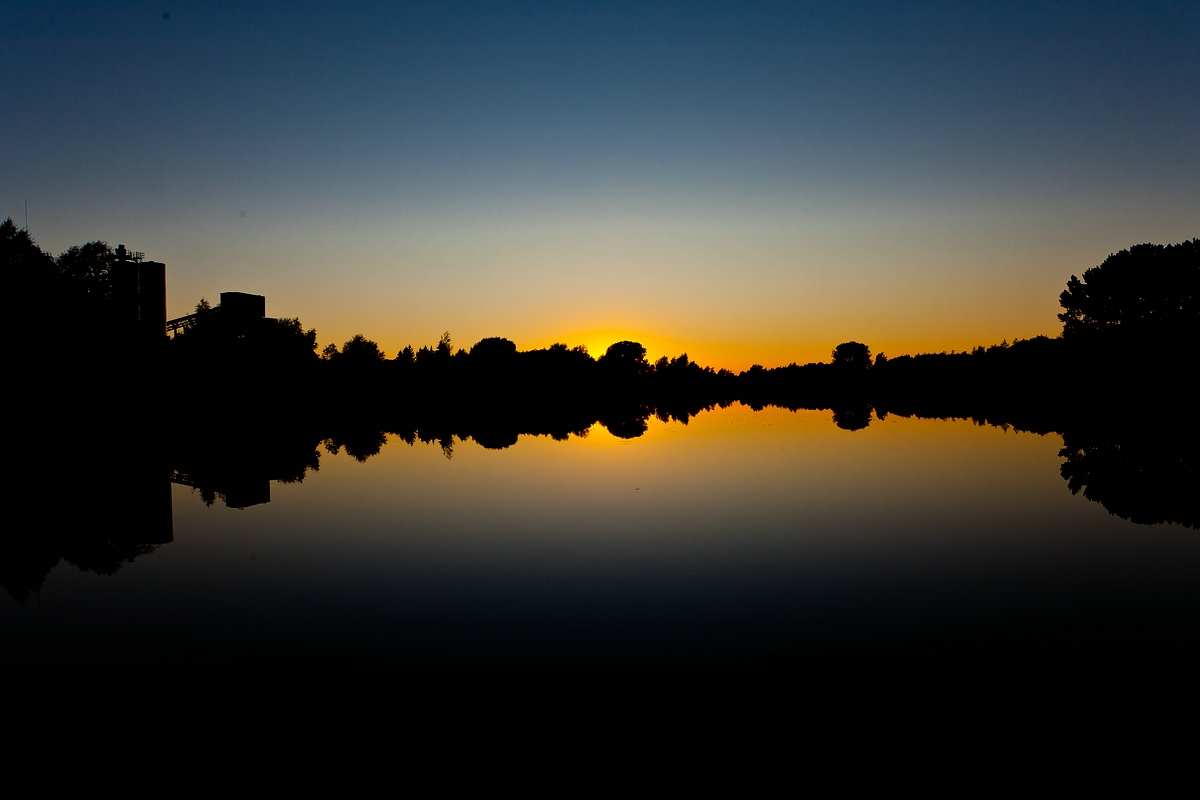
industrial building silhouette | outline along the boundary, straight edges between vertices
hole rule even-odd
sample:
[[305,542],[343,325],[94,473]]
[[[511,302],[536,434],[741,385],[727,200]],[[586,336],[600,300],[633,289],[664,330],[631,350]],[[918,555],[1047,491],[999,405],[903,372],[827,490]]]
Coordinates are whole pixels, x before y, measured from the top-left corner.
[[[221,292],[219,306],[213,310],[219,313],[223,322],[248,331],[262,320],[274,320],[265,316],[265,296],[240,292]],[[164,312],[164,325],[166,333],[173,334],[193,325],[198,320],[200,313],[194,313],[166,321]]]
[[166,324],[166,287],[165,264],[161,262],[144,260],[144,253],[128,250],[122,243],[115,250],[116,261],[113,265],[111,287],[113,304],[118,320],[147,338],[161,336]]
[[[166,278],[164,262],[145,260],[143,253],[130,250],[120,243],[115,250],[116,260],[112,272],[112,294],[117,318],[140,336],[150,340],[181,331],[198,321],[199,313],[168,320],[166,314]],[[138,525],[137,538],[151,544],[172,542],[171,507],[169,487],[171,482],[196,487],[186,474],[175,471],[164,481],[158,474],[135,481],[140,496],[160,498],[155,502],[145,502],[140,505],[154,510],[144,524]],[[241,292],[222,292],[216,311],[224,324],[248,333],[268,319],[265,315],[265,296]],[[244,508],[270,501],[269,479],[258,476],[234,476],[222,487],[227,507]]]

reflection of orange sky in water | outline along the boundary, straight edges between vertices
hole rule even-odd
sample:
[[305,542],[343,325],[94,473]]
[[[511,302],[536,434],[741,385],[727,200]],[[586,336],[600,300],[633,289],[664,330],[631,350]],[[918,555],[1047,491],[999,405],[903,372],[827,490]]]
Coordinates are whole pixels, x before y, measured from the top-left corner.
[[[915,475],[932,469],[947,486],[958,482],[958,471],[1038,475],[1048,468],[1055,477],[1060,438],[976,425],[969,421],[873,416],[868,428],[852,432],[835,427],[830,410],[790,410],[772,407],[757,411],[738,402],[726,408],[716,407],[690,418],[687,423],[649,418],[645,434],[631,439],[618,438],[596,422],[583,437],[573,436],[565,443],[542,436],[522,435],[514,446],[498,451],[485,450],[471,440],[455,441],[454,460],[499,459],[513,469],[543,470],[568,467],[594,479],[606,480],[610,468],[622,469],[636,462],[667,475],[702,470],[727,471],[740,464],[737,476],[732,472],[724,479],[736,483],[764,469],[776,477],[806,474],[817,483],[825,483],[839,472],[852,485],[863,482],[859,473],[872,473],[877,486],[910,480]],[[409,449],[393,438],[384,452]]]
[[769,540],[846,548],[887,541],[961,543],[1008,542],[1081,519],[1090,526],[1117,525],[1101,507],[1070,493],[1059,474],[1061,439],[980,426],[964,420],[928,420],[890,416],[856,432],[835,428],[829,411],[768,408],[759,413],[739,404],[700,413],[686,424],[649,419],[647,434],[627,441],[594,424],[586,436],[558,442],[547,436],[522,435],[514,446],[496,450],[456,439],[449,460],[436,443],[407,444],[392,434],[380,453],[360,462],[346,455],[321,454],[321,467],[298,484],[271,483],[272,503],[238,512],[206,507],[184,487],[175,487],[177,540],[212,542],[216,525],[230,537],[260,536],[266,520],[291,543],[323,541],[333,529],[340,547],[357,541],[377,551],[402,550],[407,564],[509,559],[514,564],[580,559],[589,564],[655,553],[707,558],[709,550],[674,552],[672,542],[704,542],[731,558],[744,558]]
[[820,539],[891,524],[893,518],[925,519],[947,537],[966,527],[1001,525],[1034,509],[1044,522],[1087,501],[1070,495],[1058,474],[1060,437],[1017,433],[957,420],[926,420],[891,416],[857,432],[837,429],[829,411],[769,409],[758,412],[739,404],[700,413],[686,424],[650,419],[645,436],[619,440],[597,423],[585,436],[557,442],[546,436],[522,435],[514,446],[495,451],[455,438],[452,459],[446,459],[437,443],[408,445],[391,435],[382,452],[359,464],[345,455],[321,458],[321,469],[296,485],[272,484],[272,513],[280,513],[295,500],[311,518],[338,522],[360,517],[370,530],[401,526],[438,549],[463,536],[488,538],[492,530],[531,544],[582,540],[639,541],[652,530],[707,531],[722,536],[753,525]]
[[[1059,437],[1007,431],[962,420],[903,418],[891,415],[882,420],[873,417],[869,427],[855,432],[836,428],[830,410],[790,410],[770,407],[757,412],[739,402],[727,407],[703,411],[684,423],[650,418],[645,435],[631,439],[618,439],[597,422],[583,439],[573,437],[566,447],[545,437],[522,437],[506,456],[540,472],[549,462],[578,479],[574,491],[587,492],[623,473],[640,474],[641,492],[676,494],[678,501],[705,503],[707,494],[755,496],[764,504],[786,495],[809,496],[815,502],[853,503],[855,493],[875,494],[871,502],[930,502],[930,494],[944,496],[936,502],[956,505],[1013,482],[1010,492],[1031,498],[1049,493],[1056,503],[1069,496],[1057,475]],[[473,442],[459,446],[474,449]]]
[[[973,424],[969,421],[888,417],[856,432],[836,428],[829,410],[752,409],[739,403],[702,412],[684,423],[651,418],[644,436],[621,440],[596,423],[584,439],[574,438],[565,446],[546,437],[524,437],[495,460],[514,462],[513,468],[545,472],[544,480],[572,484],[570,491],[590,494],[600,487],[633,481],[651,503],[708,505],[718,496],[733,504],[748,502],[770,506],[786,496],[808,508],[833,506],[845,509],[859,501],[882,513],[884,508],[923,504],[959,508],[1018,496],[1021,503],[1065,504],[1071,498],[1057,473],[1061,439]],[[460,447],[475,450],[471,442]]]
[[[835,427],[830,410],[801,409],[794,411],[770,406],[758,412],[739,402],[725,408],[716,407],[690,418],[686,424],[673,420],[665,423],[654,417],[649,418],[647,433],[634,439],[626,440],[612,435],[599,423],[593,425],[584,441],[587,446],[635,445],[639,443],[656,443],[680,437],[705,439],[707,447],[715,440],[737,445],[758,445],[764,440],[785,441],[806,446],[844,450],[896,445],[921,449],[937,450],[954,442],[971,443],[974,447],[996,438],[1010,442],[1014,436],[1039,440],[1054,439],[1053,446],[1060,447],[1056,437],[1041,437],[1034,434],[1019,434],[990,426],[980,426],[966,420],[907,418],[890,415],[881,420],[873,414],[869,427],[858,431],[848,431]],[[529,438],[523,436],[517,446]]]

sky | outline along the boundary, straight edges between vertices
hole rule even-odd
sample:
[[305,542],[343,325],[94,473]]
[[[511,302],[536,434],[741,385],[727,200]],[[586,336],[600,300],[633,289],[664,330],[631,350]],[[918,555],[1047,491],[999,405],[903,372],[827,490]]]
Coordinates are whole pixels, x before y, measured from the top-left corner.
[[616,339],[639,339],[654,356],[684,352],[702,363],[735,369],[828,359],[832,346],[852,338],[888,353],[952,350],[1059,331],[1057,297],[1068,279],[1132,243],[1177,242],[1200,234],[1200,3],[328,3],[15,3],[0,1],[1,215],[25,221],[39,244],[53,252],[93,239],[122,243],[168,265],[168,315],[181,315],[225,290],[265,294],[268,316],[299,317],[326,345],[363,332],[392,355],[404,345],[433,344],[448,329],[456,346],[505,335],[524,349],[560,341],[599,352]]

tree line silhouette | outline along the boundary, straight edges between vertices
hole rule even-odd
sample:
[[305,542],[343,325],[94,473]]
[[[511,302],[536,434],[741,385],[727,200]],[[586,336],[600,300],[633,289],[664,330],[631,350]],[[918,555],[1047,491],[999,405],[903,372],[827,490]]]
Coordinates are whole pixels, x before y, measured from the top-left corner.
[[178,403],[203,398],[201,406],[215,409],[281,400],[281,389],[296,389],[313,402],[340,414],[393,413],[398,406],[461,411],[479,406],[513,411],[571,404],[622,411],[614,420],[640,408],[682,419],[706,407],[740,400],[750,405],[838,409],[841,425],[852,428],[870,422],[863,407],[901,414],[905,408],[944,409],[935,415],[972,416],[958,411],[1054,403],[1056,398],[1174,392],[1186,386],[1198,343],[1200,238],[1169,246],[1142,244],[1112,255],[1079,278],[1072,275],[1061,295],[1063,333],[1055,339],[1043,336],[961,352],[875,357],[864,343],[844,342],[833,350],[830,361],[766,369],[758,364],[740,373],[700,366],[684,354],[650,363],[640,342],[618,341],[596,358],[584,348],[560,344],[522,352],[508,338],[488,337],[466,348],[455,349],[448,332],[433,346],[406,347],[391,358],[362,334],[318,351],[317,333],[294,319],[244,319],[200,300],[189,323],[171,339],[164,334],[148,347],[125,337],[111,305],[115,253],[102,241],[88,242],[51,257],[9,219],[0,226],[0,240],[6,280],[16,291],[15,321],[39,333],[16,353],[28,366],[44,368],[40,385],[79,384],[83,375],[115,397],[142,387],[136,376],[181,390]]
[[[503,449],[523,435],[582,436],[597,422],[619,438],[640,437],[652,417],[683,422],[705,409],[741,402],[755,408],[826,409],[840,429],[855,431],[889,415],[963,419],[1064,436],[1062,474],[1070,489],[1135,522],[1199,525],[1195,495],[1200,439],[1190,400],[1200,328],[1200,238],[1169,245],[1139,244],[1070,279],[1060,297],[1062,333],[956,352],[889,357],[853,340],[835,347],[828,362],[731,372],[698,365],[685,354],[651,362],[640,342],[618,341],[599,356],[562,344],[522,352],[506,338],[490,337],[456,350],[448,332],[434,345],[404,348],[391,358],[363,334],[319,350],[316,332],[294,319],[242,320],[201,299],[190,322],[174,336],[149,342],[129,336],[112,309],[113,251],[102,241],[89,242],[51,257],[9,219],[0,226],[0,255],[5,279],[22,301],[10,315],[17,331],[37,333],[15,351],[23,451],[32,454],[30,501],[55,509],[60,485],[38,484],[38,475],[67,476],[82,499],[38,536],[12,531],[0,545],[0,582],[14,597],[28,596],[60,558],[105,573],[169,537],[169,481],[196,487],[205,501],[241,506],[269,500],[269,481],[297,481],[319,466],[320,452],[343,451],[362,461],[378,453],[388,436],[439,445],[449,458],[457,439]],[[102,526],[89,511],[116,497],[129,497],[128,507],[156,508],[167,486],[168,533],[144,531],[162,523],[161,509]]]

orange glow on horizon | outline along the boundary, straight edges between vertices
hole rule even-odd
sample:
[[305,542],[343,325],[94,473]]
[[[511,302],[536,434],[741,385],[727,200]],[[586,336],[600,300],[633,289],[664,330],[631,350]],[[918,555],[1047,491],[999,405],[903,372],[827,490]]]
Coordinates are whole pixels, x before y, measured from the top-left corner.
[[845,341],[854,340],[867,343],[873,355],[882,352],[891,357],[907,354],[972,350],[976,346],[988,346],[1017,338],[1031,338],[1038,335],[1058,336],[1059,330],[1021,332],[998,337],[984,335],[959,341],[934,337],[907,337],[903,339],[881,340],[865,336],[835,337],[824,341],[777,342],[760,344],[734,341],[726,343],[672,337],[650,332],[615,327],[580,331],[563,336],[528,341],[515,340],[521,350],[545,348],[557,342],[572,347],[584,344],[593,358],[600,358],[611,344],[625,340],[639,342],[647,348],[647,360],[652,363],[661,357],[674,358],[682,354],[704,367],[741,372],[756,364],[772,369],[794,363],[830,362],[833,348]]
[[[683,353],[703,367],[741,372],[756,364],[769,368],[816,362],[830,362],[832,349],[842,342],[853,340],[868,344],[873,355],[883,352],[890,357],[936,352],[968,351],[980,345],[985,346],[1043,335],[1057,337],[1059,330],[1015,332],[1006,336],[982,335],[974,337],[910,337],[887,340],[866,336],[830,337],[824,341],[771,342],[762,344],[734,341],[724,343],[667,336],[655,333],[614,327],[579,331],[560,336],[528,338],[509,335],[521,351],[545,348],[558,342],[573,348],[583,344],[593,358],[600,358],[612,343],[626,340],[639,342],[647,348],[647,360],[652,363],[661,357],[675,358]],[[388,358],[392,358],[409,344],[418,350],[421,346],[436,344],[436,339],[412,341],[389,337],[374,337],[364,330],[364,335],[377,342]],[[454,349],[469,349],[483,335],[467,338],[452,335]],[[339,345],[351,335],[327,336],[318,330],[320,348],[331,341]],[[486,335],[505,335],[501,332]]]

